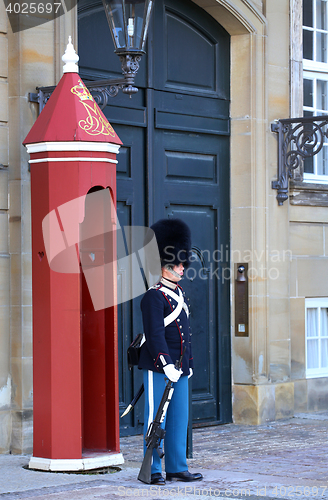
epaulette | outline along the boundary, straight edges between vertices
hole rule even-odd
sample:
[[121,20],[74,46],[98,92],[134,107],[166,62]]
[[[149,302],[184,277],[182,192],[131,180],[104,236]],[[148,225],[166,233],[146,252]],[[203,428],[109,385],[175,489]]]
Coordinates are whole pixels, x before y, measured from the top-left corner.
[[162,284],[160,283],[158,283],[154,285],[147,290],[149,290],[153,289],[157,290],[161,288],[162,286]]

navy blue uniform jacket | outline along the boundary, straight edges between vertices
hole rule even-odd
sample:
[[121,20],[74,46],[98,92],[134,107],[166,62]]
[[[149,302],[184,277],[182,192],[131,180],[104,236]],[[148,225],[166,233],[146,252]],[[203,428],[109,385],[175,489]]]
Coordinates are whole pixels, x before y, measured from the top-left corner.
[[[189,322],[186,311],[182,308],[180,315],[170,324],[164,327],[164,318],[174,311],[177,304],[176,300],[165,294],[165,286],[161,283],[159,283],[147,291],[141,301],[141,307],[143,320],[144,332],[146,340],[141,349],[140,358],[138,367],[144,369],[153,371],[163,373],[163,367],[167,364],[174,364],[180,357],[186,345],[186,349],[183,359],[182,365],[183,375],[189,375],[189,368],[193,368],[193,362],[191,344],[191,334]],[[182,292],[182,288],[177,285],[176,289],[171,291],[177,294],[178,300],[178,287]]]

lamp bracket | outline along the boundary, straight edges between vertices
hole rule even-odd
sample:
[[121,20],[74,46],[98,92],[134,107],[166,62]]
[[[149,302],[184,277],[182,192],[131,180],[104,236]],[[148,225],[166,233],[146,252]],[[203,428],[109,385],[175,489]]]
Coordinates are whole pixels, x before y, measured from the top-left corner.
[[320,152],[323,146],[325,138],[328,138],[328,114],[322,116],[304,117],[300,118],[280,119],[271,124],[271,131],[278,134],[278,159],[277,180],[272,181],[272,189],[277,189],[277,201],[280,206],[288,199],[289,179],[293,177],[294,170],[301,166],[303,161],[314,156]]
[[[120,79],[100,80],[89,82],[84,82],[90,92],[101,109],[104,109],[108,103],[108,99],[117,95],[120,89],[125,93],[131,94],[135,93],[139,90],[131,84],[125,77]],[[55,88],[55,86],[50,86],[46,87],[36,87],[37,93],[28,93],[28,102],[38,103],[39,107],[39,112],[40,114]]]

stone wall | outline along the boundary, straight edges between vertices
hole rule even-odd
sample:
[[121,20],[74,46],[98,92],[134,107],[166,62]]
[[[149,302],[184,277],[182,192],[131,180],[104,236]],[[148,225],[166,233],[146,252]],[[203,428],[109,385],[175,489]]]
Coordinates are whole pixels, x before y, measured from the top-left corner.
[[327,279],[328,273],[328,207],[298,206],[290,206],[290,245],[293,256],[290,276],[291,314],[290,324],[292,344],[291,357],[291,368],[295,389],[295,410],[300,411],[308,411],[328,409],[327,378],[305,379],[306,374],[305,323],[305,298],[318,297],[328,297],[328,283]]
[[10,448],[11,436],[11,401],[12,385],[10,365],[10,266],[8,232],[8,133],[8,53],[7,20],[4,3],[0,3],[0,8],[0,430],[0,452],[8,452]]

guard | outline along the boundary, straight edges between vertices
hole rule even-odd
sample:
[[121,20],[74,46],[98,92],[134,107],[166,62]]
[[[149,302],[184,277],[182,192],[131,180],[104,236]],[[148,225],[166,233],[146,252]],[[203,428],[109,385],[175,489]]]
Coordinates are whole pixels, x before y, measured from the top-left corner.
[[[189,482],[203,479],[200,473],[189,473],[186,458],[187,432],[188,420],[188,379],[193,373],[193,360],[191,344],[191,334],[189,322],[189,310],[185,300],[185,295],[178,282],[183,278],[184,270],[190,264],[191,252],[191,236],[189,227],[180,219],[161,219],[151,227],[155,234],[160,254],[162,270],[162,279],[147,291],[141,302],[144,332],[146,340],[141,349],[139,368],[143,369],[143,375],[145,394],[144,435],[146,435],[149,426],[154,419],[168,379],[174,383],[174,391],[162,425],[165,430],[164,446],[165,454],[165,468],[167,481],[177,480]],[[165,481],[162,475],[161,459],[154,449],[151,470],[151,484],[164,485]],[[175,365],[183,353],[181,369],[176,369]]]

